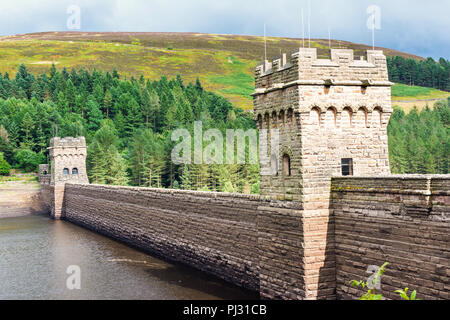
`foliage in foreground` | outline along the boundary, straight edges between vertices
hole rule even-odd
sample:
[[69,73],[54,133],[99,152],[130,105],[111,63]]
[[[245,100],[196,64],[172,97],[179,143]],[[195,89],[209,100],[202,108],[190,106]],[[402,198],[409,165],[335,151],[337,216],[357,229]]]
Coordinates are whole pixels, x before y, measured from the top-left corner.
[[[351,285],[355,287],[362,287],[362,289],[368,288],[368,291],[360,297],[360,300],[381,300],[384,298],[382,294],[376,292],[376,288],[378,284],[381,284],[381,277],[385,272],[386,266],[390,263],[385,262],[370,279],[370,282],[360,281],[354,280],[350,281]],[[416,290],[413,291],[409,297],[408,294],[408,287],[403,290],[396,290],[395,293],[398,293],[403,300],[421,300],[416,298],[417,294]]]

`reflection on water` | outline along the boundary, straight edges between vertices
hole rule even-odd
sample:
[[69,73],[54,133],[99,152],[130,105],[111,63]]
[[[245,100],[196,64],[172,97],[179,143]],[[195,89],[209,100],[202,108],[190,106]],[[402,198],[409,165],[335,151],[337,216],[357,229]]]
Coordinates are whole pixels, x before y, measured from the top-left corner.
[[[107,238],[64,221],[54,221],[45,216],[28,216],[24,217],[0,219],[0,299],[204,299],[258,299],[257,294],[241,289],[188,267],[163,261],[133,249]],[[81,267],[81,290],[70,290],[66,288],[66,281],[69,276],[66,271],[71,264]]]

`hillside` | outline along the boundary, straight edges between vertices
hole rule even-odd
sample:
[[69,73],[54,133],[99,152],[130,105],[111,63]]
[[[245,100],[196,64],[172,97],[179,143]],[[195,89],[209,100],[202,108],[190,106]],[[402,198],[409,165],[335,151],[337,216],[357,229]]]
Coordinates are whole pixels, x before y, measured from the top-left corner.
[[[77,32],[48,32],[0,37],[0,72],[14,74],[20,64],[24,63],[31,72],[38,73],[48,71],[51,64],[55,63],[58,68],[65,67],[69,69],[83,67],[90,69],[111,70],[116,67],[120,73],[129,77],[133,76],[137,77],[142,74],[155,80],[162,75],[173,77],[180,74],[185,81],[195,81],[197,76],[207,89],[220,94],[227,98],[236,106],[248,110],[252,108],[252,101],[249,95],[253,92],[254,84],[253,76],[254,68],[263,58],[263,37],[255,36],[221,35],[194,33],[99,33]],[[299,47],[301,43],[301,39],[268,37],[267,42],[269,58],[283,52],[290,52]],[[350,48],[355,50],[356,56],[363,55],[369,46],[342,41],[332,40],[332,48]],[[327,39],[312,39],[312,46],[317,48],[320,58],[329,55]],[[406,58],[423,59],[420,57],[385,48],[377,48],[384,50],[385,54],[392,56],[400,55]]]
[[450,97],[450,92],[441,91],[436,89],[424,87],[414,86],[410,86],[402,84],[395,84],[392,88],[392,101],[393,105],[399,106],[408,113],[411,110],[416,106],[419,110],[427,106],[432,108],[437,101]]

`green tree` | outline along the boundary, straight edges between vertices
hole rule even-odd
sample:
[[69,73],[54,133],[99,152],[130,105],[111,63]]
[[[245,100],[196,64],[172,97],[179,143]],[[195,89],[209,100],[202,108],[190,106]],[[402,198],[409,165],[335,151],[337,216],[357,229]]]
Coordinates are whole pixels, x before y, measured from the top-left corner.
[[8,162],[4,159],[3,154],[4,153],[0,152],[0,176],[4,176],[9,175],[11,168],[11,167]]
[[118,151],[118,148],[120,141],[117,135],[117,131],[114,126],[113,122],[110,120],[105,120],[98,131],[94,135],[92,143],[88,146],[88,154],[87,161],[88,175],[92,183],[105,184],[122,184],[126,185],[128,181],[126,170],[126,163]]
[[29,113],[26,113],[23,119],[22,124],[22,129],[24,137],[24,139],[23,143],[25,147],[31,149],[34,147],[33,138],[32,132],[33,132],[35,126],[32,118]]
[[106,118],[109,118],[110,111],[113,104],[112,96],[109,90],[107,90],[105,94],[105,97],[103,103],[104,111],[106,114]]
[[46,160],[45,156],[42,154],[38,154],[28,149],[20,149],[15,152],[14,159],[17,164],[17,168],[25,170],[27,172],[36,172],[39,165],[40,164],[45,162]]

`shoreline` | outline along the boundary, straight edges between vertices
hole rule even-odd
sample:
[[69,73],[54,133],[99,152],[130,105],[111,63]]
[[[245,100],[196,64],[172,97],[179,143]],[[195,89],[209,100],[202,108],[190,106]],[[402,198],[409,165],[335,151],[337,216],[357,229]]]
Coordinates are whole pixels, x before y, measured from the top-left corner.
[[40,184],[36,181],[30,181],[25,178],[30,176],[25,176],[17,181],[10,181],[0,182],[0,219],[26,216],[45,212],[47,211],[40,195]]

